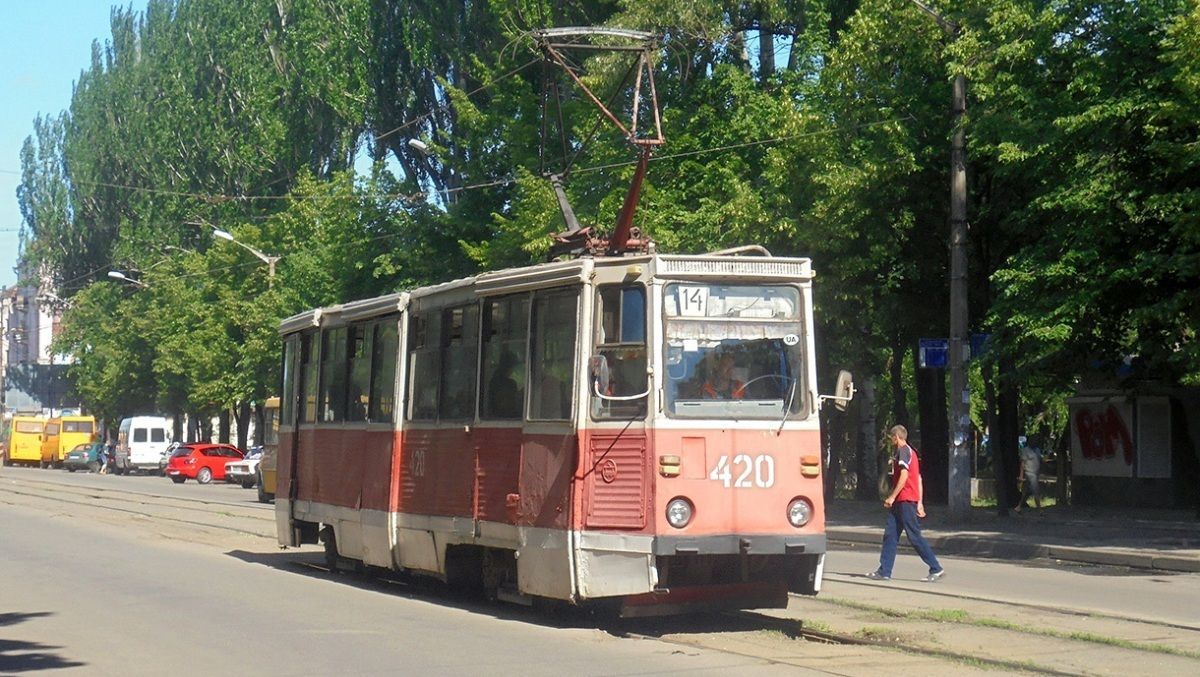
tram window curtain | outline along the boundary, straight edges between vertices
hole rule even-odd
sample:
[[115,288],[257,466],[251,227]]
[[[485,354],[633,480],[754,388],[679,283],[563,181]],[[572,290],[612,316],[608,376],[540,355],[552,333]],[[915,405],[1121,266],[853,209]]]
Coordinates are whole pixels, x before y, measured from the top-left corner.
[[373,339],[370,325],[364,323],[350,326],[348,330],[348,346],[350,374],[346,413],[346,422],[363,422],[367,420],[370,401],[371,360],[372,356],[371,343]]
[[578,334],[578,319],[577,314],[578,290],[556,290],[551,292],[539,292],[534,296],[531,345],[530,418],[537,420],[565,420],[571,417],[574,388],[576,338]]
[[438,400],[440,365],[440,314],[435,311],[411,315],[408,358],[409,364],[408,400],[409,404],[408,416],[410,420],[436,420]]
[[397,320],[392,319],[376,323],[373,327],[371,370],[371,390],[368,417],[371,422],[394,422],[394,402],[396,386],[396,374],[398,346],[398,335]]
[[477,362],[478,358],[479,313],[478,306],[473,305],[444,310],[442,317],[442,352],[439,406],[439,419],[454,420],[473,419],[475,414]]
[[345,415],[346,383],[347,327],[322,331],[321,371],[320,378],[320,413],[322,422],[338,422],[343,420]]
[[480,415],[482,419],[501,420],[522,420],[525,397],[527,342],[529,310],[529,298],[527,293],[486,300],[483,311],[483,353],[480,369],[482,388]]

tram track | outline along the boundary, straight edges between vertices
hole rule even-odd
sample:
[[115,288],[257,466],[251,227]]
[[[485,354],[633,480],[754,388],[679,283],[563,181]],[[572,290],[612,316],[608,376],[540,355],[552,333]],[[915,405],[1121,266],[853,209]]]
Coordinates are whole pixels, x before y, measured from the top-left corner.
[[262,511],[271,511],[271,507],[264,504],[249,504],[245,501],[224,501],[198,497],[182,497],[155,492],[114,487],[93,487],[75,484],[67,484],[40,479],[31,479],[24,477],[10,478],[25,484],[43,487],[55,491],[62,491],[82,493],[95,492],[98,498],[109,494],[115,495],[119,494],[144,498],[155,498],[178,503],[184,506],[191,506],[197,504],[208,506],[221,506],[239,508],[245,508],[251,511],[255,510],[255,506],[261,506]]
[[[996,598],[983,595],[946,592],[929,585],[905,587],[905,593],[926,597],[967,602],[978,602],[992,604],[1009,608],[1020,608],[1044,613],[1085,618],[1095,618],[1189,632],[1200,633],[1200,625],[1191,625],[1112,613],[1102,611],[1079,609],[1053,605],[1032,603]],[[856,580],[858,576],[826,571],[826,580],[835,580],[843,584],[865,589],[878,589],[878,583]]]
[[[827,645],[855,647],[881,651],[893,651],[965,665],[982,666],[986,668],[1065,677],[1079,677],[1085,673],[1059,670],[1008,660],[996,659],[920,646],[899,641],[887,641],[807,627],[803,619],[784,618],[753,611],[729,611],[711,615],[629,619],[594,618],[582,623],[573,618],[573,624],[594,627],[616,637],[653,641],[680,647],[709,650],[780,666],[797,667],[801,664],[795,659],[772,658],[753,648],[761,645],[747,642],[748,650],[730,646],[729,636],[739,634],[777,633],[791,642],[803,641]],[[412,582],[383,575],[355,574],[357,580],[374,582],[382,590],[396,589],[412,595],[416,590]],[[330,576],[335,575],[328,566],[309,561],[291,562],[291,568],[304,572]],[[824,671],[828,674],[844,674],[836,671]]]
[[[696,619],[630,619],[616,623],[600,622],[594,617],[566,621],[624,637],[647,639],[683,647],[700,648],[782,665],[812,667],[811,654],[818,649],[797,650],[797,640],[831,647],[830,651],[862,652],[862,664],[881,660],[877,652],[885,651],[923,657],[950,670],[981,669],[1051,675],[1115,674],[1085,655],[1096,653],[1133,666],[1164,665],[1183,675],[1200,667],[1200,627],[1192,624],[1151,620],[1096,611],[1009,600],[926,585],[898,585],[885,607],[878,598],[863,597],[860,591],[878,591],[880,586],[855,580],[855,575],[827,571],[827,589],[820,597],[796,597],[788,611],[742,611]],[[249,536],[274,545],[274,515],[269,506],[202,495],[182,496],[148,487],[96,486],[46,478],[0,476],[0,502],[46,509],[58,504],[69,517],[112,515],[107,521],[126,526],[134,516],[144,529],[171,538],[191,540],[198,528],[212,532],[198,538],[227,548],[233,538]],[[438,596],[437,587],[428,587],[399,573],[347,577],[409,594]],[[1032,645],[1050,647],[1026,661],[1011,660],[1009,647]],[[314,551],[283,566],[328,575],[328,569],[312,562]],[[450,603],[463,603],[461,597],[449,596]],[[861,670],[828,674],[864,674]],[[536,622],[559,622],[544,616]],[[487,603],[471,600],[469,607]],[[528,618],[515,606],[515,615]]]
[[[110,514],[170,523],[191,528],[199,528],[262,538],[274,538],[274,511],[259,509],[244,502],[224,501],[198,497],[185,498],[159,493],[113,487],[97,487],[21,477],[6,483],[0,497],[0,501],[12,503],[5,496],[20,496],[37,501],[46,501],[55,506],[74,506]],[[231,519],[262,523],[262,530],[227,523]],[[198,512],[213,519],[199,519],[185,515]],[[171,511],[181,511],[181,515],[165,514]],[[239,510],[236,515],[230,510]]]
[[[936,649],[896,640],[881,640],[845,633],[806,628],[804,619],[790,619],[752,611],[731,611],[721,613],[724,617],[743,620],[754,624],[758,630],[771,630],[781,633],[790,639],[832,645],[868,647],[881,650],[894,651],[966,665],[983,666],[989,668],[1067,677],[1078,677],[1084,673],[1059,670],[1047,667],[1039,667],[1016,661],[989,658],[976,655]],[[672,636],[641,635],[627,632],[629,637],[639,637],[689,645],[694,644]]]

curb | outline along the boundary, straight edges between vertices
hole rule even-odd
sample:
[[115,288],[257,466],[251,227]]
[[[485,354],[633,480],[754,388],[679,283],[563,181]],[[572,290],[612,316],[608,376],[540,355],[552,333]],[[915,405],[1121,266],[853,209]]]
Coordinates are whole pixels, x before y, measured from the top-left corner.
[[[1101,547],[1089,548],[1040,544],[961,534],[937,534],[926,531],[923,535],[939,553],[963,556],[974,556],[1016,560],[1049,559],[1088,564],[1192,573],[1200,573],[1200,559],[1165,555],[1160,551],[1135,551]],[[827,541],[878,546],[882,538],[882,530],[827,528]]]

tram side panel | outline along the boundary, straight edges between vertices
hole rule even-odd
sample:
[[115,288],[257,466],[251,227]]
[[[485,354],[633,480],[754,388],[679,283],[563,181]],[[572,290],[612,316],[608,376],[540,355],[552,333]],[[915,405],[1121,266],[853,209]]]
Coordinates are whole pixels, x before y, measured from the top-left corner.
[[394,543],[396,566],[447,576],[446,549],[457,545],[472,545],[510,553],[515,559],[519,591],[528,594],[567,599],[572,595],[568,530],[571,480],[576,455],[574,432],[558,434],[527,434],[519,427],[489,427],[481,425],[468,432],[463,427],[404,431],[396,485],[396,533]]
[[650,456],[649,439],[643,429],[585,429],[581,435],[584,451],[574,478],[578,485],[573,528],[578,532],[577,571],[579,596],[586,599],[645,593],[653,590],[657,583],[652,552],[654,522],[650,515],[654,489],[649,462]]
[[[388,520],[393,438],[392,431],[387,429],[302,427],[299,434],[291,431],[280,434],[282,452],[279,459],[280,497],[285,496],[293,519],[308,523],[329,525],[335,529],[338,553],[343,556],[378,566],[391,566],[391,550]],[[295,473],[292,469],[291,445],[298,438]]]
[[570,528],[570,503],[577,451],[577,436],[572,429],[558,433],[527,433],[522,440],[519,467],[518,494],[513,501],[515,508],[508,516],[515,520],[518,540],[517,572],[519,589],[524,593],[558,599],[571,599],[575,592],[572,582]]

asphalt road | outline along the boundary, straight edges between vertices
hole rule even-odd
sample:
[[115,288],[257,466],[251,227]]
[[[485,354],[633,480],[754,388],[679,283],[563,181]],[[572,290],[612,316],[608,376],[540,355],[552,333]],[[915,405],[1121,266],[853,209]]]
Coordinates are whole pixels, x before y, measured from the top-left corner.
[[1200,574],[1141,574],[1129,570],[943,557],[949,575],[936,585],[919,582],[925,566],[903,547],[892,582],[870,582],[861,575],[875,568],[878,552],[873,548],[835,550],[827,558],[825,587],[819,598],[796,598],[789,609],[771,613],[855,637],[884,638],[886,646],[826,646],[790,639],[777,631],[707,618],[698,623],[642,622],[633,629],[650,638],[630,639],[613,626],[451,595],[436,586],[399,586],[351,576],[334,576],[305,565],[322,561],[318,547],[281,551],[274,543],[273,506],[256,503],[256,492],[233,485],[174,484],[162,477],[115,477],[19,468],[0,469],[0,675],[60,669],[85,674],[371,675],[376,674],[614,675],[653,674],[809,674],[873,675],[896,670],[918,674],[957,674],[1014,670],[1063,674],[1200,674]]
[[[122,478],[59,474],[5,468],[0,475],[0,674],[58,670],[94,675],[394,675],[398,674],[497,675],[797,674],[797,669],[750,656],[618,636],[593,627],[560,624],[523,608],[489,605],[326,574],[300,565],[322,560],[317,549],[280,551],[264,538],[231,531],[207,531],[187,525],[194,520],[145,518],[146,505],[115,516],[112,510],[87,507],[78,495],[105,502],[99,491],[119,487],[148,495],[173,495],[206,501],[213,515],[241,510],[254,493],[234,486],[177,486],[160,477]],[[87,490],[63,502],[37,497],[8,478],[54,481]],[[270,518],[270,506],[245,506]]]

